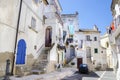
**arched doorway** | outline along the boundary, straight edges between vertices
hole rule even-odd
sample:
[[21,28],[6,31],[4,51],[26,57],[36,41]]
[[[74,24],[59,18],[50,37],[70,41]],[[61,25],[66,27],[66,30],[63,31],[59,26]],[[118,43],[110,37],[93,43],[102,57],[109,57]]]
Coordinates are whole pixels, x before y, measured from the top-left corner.
[[52,29],[53,28],[49,27],[46,29],[45,42],[45,47],[51,47],[52,39]]
[[22,40],[19,40],[18,44],[17,51],[16,64],[25,64],[25,60],[26,52],[26,43],[24,39],[20,39]]

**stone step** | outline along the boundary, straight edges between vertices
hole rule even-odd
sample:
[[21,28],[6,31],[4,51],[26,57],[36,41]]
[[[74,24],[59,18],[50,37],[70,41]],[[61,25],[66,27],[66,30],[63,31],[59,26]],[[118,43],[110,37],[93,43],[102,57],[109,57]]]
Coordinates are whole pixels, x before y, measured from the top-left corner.
[[109,71],[113,71],[113,68],[108,68],[105,70]]
[[31,73],[34,74],[41,74],[45,72],[43,70],[39,70],[35,69],[37,70],[31,70]]

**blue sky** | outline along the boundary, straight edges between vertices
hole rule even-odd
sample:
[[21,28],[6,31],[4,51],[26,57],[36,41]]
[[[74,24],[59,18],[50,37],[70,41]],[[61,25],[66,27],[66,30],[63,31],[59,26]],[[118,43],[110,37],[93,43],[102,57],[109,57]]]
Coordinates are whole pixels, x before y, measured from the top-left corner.
[[86,28],[92,29],[94,25],[97,25],[99,29],[101,32],[101,34],[104,34],[106,31],[106,27],[109,26],[110,26],[110,24],[112,21],[112,16],[110,7],[111,5],[111,1],[113,0],[59,0],[63,10],[62,12],[63,14],[66,13],[64,14],[75,13],[77,10],[79,14],[79,22],[80,28],[84,29],[82,28],[88,29]]

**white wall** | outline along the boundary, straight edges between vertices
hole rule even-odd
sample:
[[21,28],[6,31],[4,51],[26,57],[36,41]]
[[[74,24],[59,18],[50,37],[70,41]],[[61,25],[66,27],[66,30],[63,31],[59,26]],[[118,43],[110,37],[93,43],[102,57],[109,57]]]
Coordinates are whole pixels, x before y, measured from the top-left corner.
[[17,23],[18,16],[19,4],[19,0],[14,0],[16,1],[12,0],[8,0],[10,1],[5,0],[1,0],[3,1],[0,1],[0,52],[13,52],[14,50],[15,38]]
[[[112,50],[111,45],[110,43],[108,34],[104,34],[106,35],[101,36],[101,40],[100,43],[101,41],[101,46],[106,48],[106,56],[108,68],[109,67],[113,68],[113,56],[112,52],[113,48]],[[107,44],[108,42],[108,46],[107,48]]]
[[[100,33],[92,32],[93,31],[89,32],[85,31],[87,32],[76,32],[75,35],[75,39],[78,40],[78,46],[81,44],[80,41],[81,40],[83,40],[83,49],[82,47],[81,51],[84,51],[85,55],[87,52],[86,51],[87,47],[90,47],[91,49],[91,55],[93,56],[93,60],[96,60],[96,64],[99,63],[101,63],[101,59],[100,55],[101,53],[100,40]],[[90,35],[90,39],[93,41],[87,41],[86,39],[86,35]],[[94,49],[97,48],[98,49],[98,53],[94,53]],[[97,41],[94,41],[94,37],[97,37]],[[80,47],[78,47],[78,48],[79,48]],[[85,57],[84,56],[84,58],[85,58]]]
[[50,53],[50,61],[57,61],[57,57],[58,59],[57,54],[58,56],[56,49],[56,45],[58,44],[55,44],[52,49],[51,48],[49,55]]
[[[39,53],[36,54],[36,53],[45,42],[45,26],[44,26],[42,21],[43,19],[44,11],[43,9],[45,8],[45,4],[43,3],[41,3],[37,5],[32,1],[34,0],[27,1],[29,0],[23,0],[21,15],[20,22],[20,28],[19,32],[18,41],[21,39],[25,39],[27,47],[26,49],[27,49],[26,51],[27,55],[31,54],[35,57],[33,58],[37,58]],[[30,29],[31,25],[31,20],[33,16],[36,20],[36,28],[33,30],[31,27]],[[37,46],[37,49],[34,49],[34,46]]]
[[83,50],[78,49],[77,51],[76,49],[77,56],[76,54],[77,58],[82,58],[83,60],[83,64],[86,64],[87,62],[86,56],[86,52]]

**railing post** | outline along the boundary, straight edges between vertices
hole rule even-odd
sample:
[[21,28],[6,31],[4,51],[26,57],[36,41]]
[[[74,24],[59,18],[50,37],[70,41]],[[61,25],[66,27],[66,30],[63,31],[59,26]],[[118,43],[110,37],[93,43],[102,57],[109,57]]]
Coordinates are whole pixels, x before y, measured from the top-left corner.
[[11,80],[9,79],[10,71],[10,60],[8,58],[6,61],[6,70],[4,80]]

